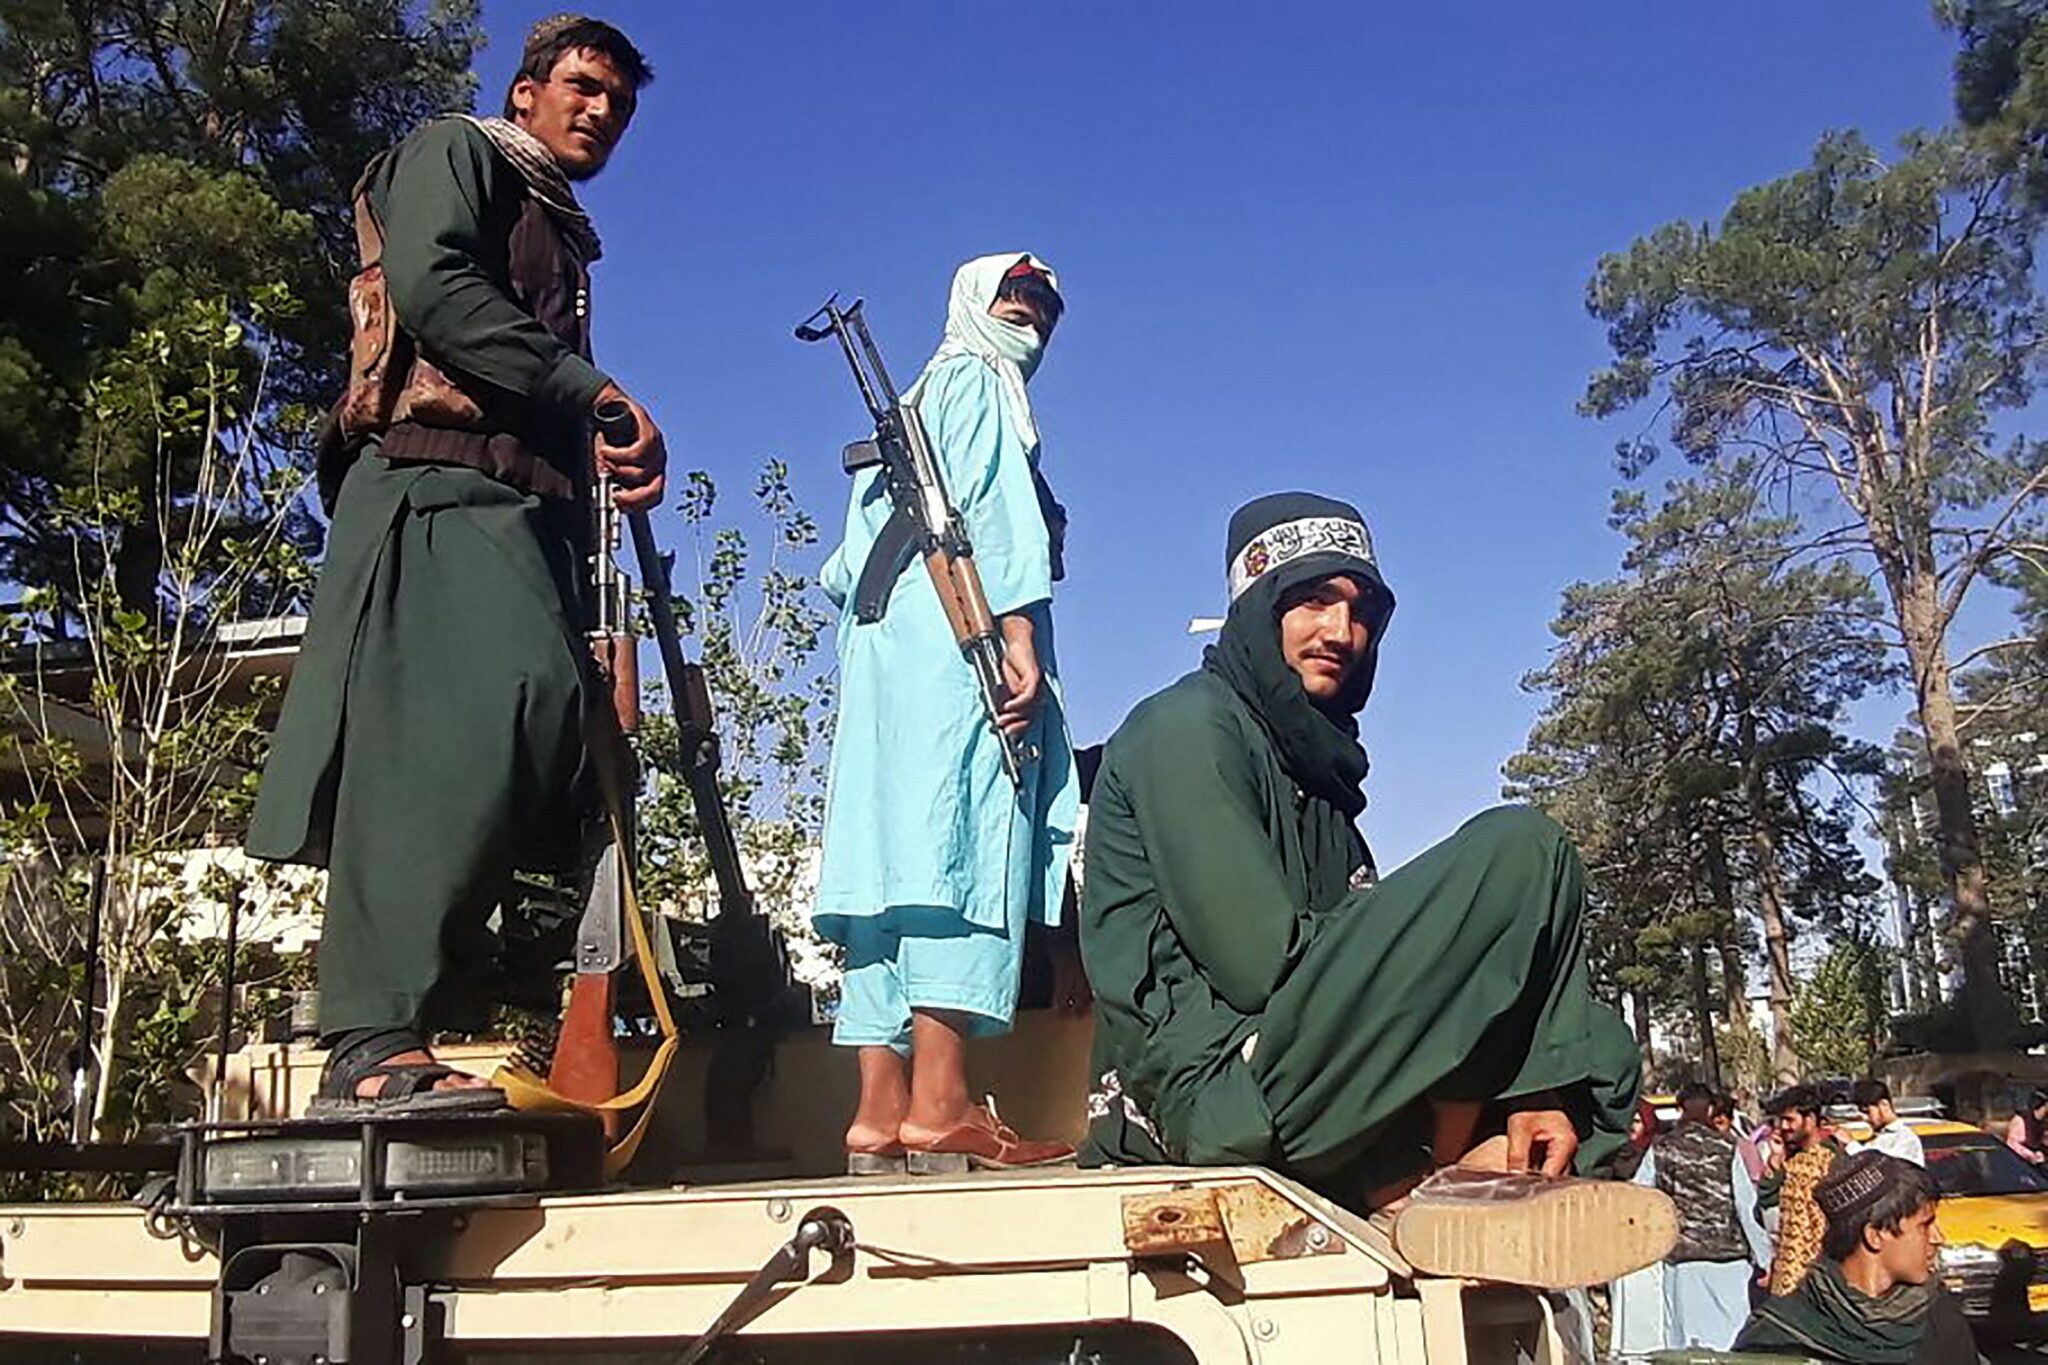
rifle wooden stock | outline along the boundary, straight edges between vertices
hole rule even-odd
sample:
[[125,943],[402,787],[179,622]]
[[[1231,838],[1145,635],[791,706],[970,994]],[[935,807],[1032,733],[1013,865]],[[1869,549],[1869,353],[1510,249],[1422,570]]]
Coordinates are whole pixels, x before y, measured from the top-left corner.
[[1005,643],[999,632],[971,555],[955,555],[941,545],[927,554],[924,562],[957,644],[974,674],[988,720],[998,742],[1003,766],[1013,784],[1020,784],[1023,767],[1034,755],[1022,738],[1003,732],[999,714],[1011,695],[1004,671]]
[[609,637],[605,654],[605,674],[611,685],[611,704],[621,734],[636,735],[641,718],[637,637],[628,632]]
[[[615,986],[612,972],[578,973],[573,979],[569,1001],[562,1019],[554,1059],[548,1075],[549,1087],[564,1097],[595,1106],[620,1094],[620,1060],[613,1028]],[[619,1115],[607,1111],[602,1115],[608,1141],[616,1139]]]

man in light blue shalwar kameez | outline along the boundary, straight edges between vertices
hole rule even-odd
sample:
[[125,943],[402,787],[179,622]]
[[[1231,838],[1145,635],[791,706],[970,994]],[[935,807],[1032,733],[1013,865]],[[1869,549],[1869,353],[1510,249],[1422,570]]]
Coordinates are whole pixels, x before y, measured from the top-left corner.
[[1050,611],[1056,548],[1036,473],[1038,438],[1025,387],[1063,306],[1052,272],[1026,254],[1011,253],[969,261],[954,277],[944,341],[906,396],[921,414],[1005,644],[1005,675],[1015,696],[1002,721],[1026,734],[1029,761],[1019,790],[1003,771],[999,743],[920,557],[900,571],[881,620],[862,623],[853,609],[854,587],[892,508],[879,469],[856,477],[842,543],[820,575],[840,610],[840,700],[830,774],[815,927],[845,949],[845,974],[834,1042],[859,1049],[862,1101],[846,1136],[850,1170],[900,1169],[906,1152],[914,1168],[1031,1164],[1072,1155],[1063,1144],[1026,1141],[968,1096],[963,1042],[1008,1030],[1016,1004],[1026,922],[1056,923],[1078,807],[1078,784],[1060,697]]

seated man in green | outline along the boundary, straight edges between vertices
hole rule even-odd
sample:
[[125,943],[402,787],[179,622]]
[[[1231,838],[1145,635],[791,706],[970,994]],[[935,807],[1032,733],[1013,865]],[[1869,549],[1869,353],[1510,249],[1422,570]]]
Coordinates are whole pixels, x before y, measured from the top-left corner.
[[1981,1360],[1961,1309],[1935,1278],[1935,1260],[1943,1240],[1936,1220],[1938,1193],[1930,1175],[1922,1168],[1872,1149],[1839,1160],[1814,1193],[1827,1222],[1821,1255],[1792,1293],[1766,1299],[1749,1318],[1734,1346],[1739,1353],[1783,1353],[1863,1365],[1954,1365]]
[[[1367,766],[1355,718],[1369,695],[1394,598],[1380,575],[1361,514],[1344,502],[1295,492],[1258,498],[1232,516],[1228,535],[1229,617],[1199,669],[1139,704],[1108,743],[1089,812],[1080,941],[1098,1009],[1087,1163],[1258,1163],[1277,1168],[1361,1212],[1392,1206],[1435,1169],[1456,1165],[1549,1174],[1589,1168],[1620,1148],[1635,1105],[1641,1059],[1626,1026],[1588,993],[1582,941],[1583,867],[1560,828],[1530,808],[1493,809],[1380,882],[1356,825]],[[1676,1228],[1662,1195],[1613,1182],[1520,1181],[1524,1207],[1582,1217],[1634,1211],[1644,1245],[1599,1238],[1607,1262],[1646,1263],[1664,1254]],[[1445,1272],[1524,1279],[1527,1267],[1457,1264]],[[1551,1266],[1528,1281],[1588,1278],[1599,1268]],[[1418,1195],[1395,1229],[1406,1252],[1410,1219],[1436,1200]]]

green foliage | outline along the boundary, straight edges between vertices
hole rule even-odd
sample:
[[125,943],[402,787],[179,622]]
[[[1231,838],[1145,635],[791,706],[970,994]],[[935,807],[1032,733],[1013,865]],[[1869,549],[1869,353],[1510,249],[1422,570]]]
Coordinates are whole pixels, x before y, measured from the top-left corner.
[[0,787],[0,1096],[10,1133],[59,1137],[88,910],[91,850],[107,857],[95,1107],[113,1134],[170,1114],[175,1079],[196,1054],[218,950],[186,942],[196,893],[182,878],[189,847],[239,830],[253,794],[275,689],[240,687],[223,667],[216,631],[225,622],[278,614],[306,603],[321,529],[300,502],[314,420],[336,386],[347,326],[343,289],[354,261],[348,191],[364,163],[431,114],[471,104],[470,59],[480,41],[474,0],[264,0],[236,5],[166,0],[0,0],[0,340],[0,579],[21,587],[0,624],[0,713],[12,782]]
[[1740,1017],[1717,1030],[1717,1044],[1721,1065],[1723,1088],[1731,1092],[1745,1090],[1755,1095],[1769,1094],[1776,1089],[1775,1069],[1765,1039],[1751,1026],[1746,1018]]
[[[836,675],[816,665],[828,616],[816,603],[812,578],[795,566],[819,539],[815,522],[795,501],[782,460],[765,462],[751,492],[760,530],[752,538],[741,526],[717,524],[717,486],[703,470],[685,474],[678,506],[690,536],[693,582],[678,584],[677,616],[707,674],[718,716],[724,790],[751,884],[761,905],[792,940],[801,972],[814,983],[825,979],[826,954],[802,912],[815,879],[815,857],[823,816],[825,757]],[[686,785],[679,776],[675,725],[658,684],[651,686],[641,735],[650,787],[640,805],[643,895],[693,918],[715,909],[715,892]]]
[[[1987,1040],[2010,1031],[1989,936],[1985,863],[1970,805],[1968,763],[1956,707],[1950,632],[1973,588],[2002,568],[2035,556],[2048,446],[1997,436],[1996,419],[2030,402],[2043,339],[2043,312],[2031,278],[2037,221],[2010,158],[1986,136],[1955,130],[1909,138],[1889,161],[1851,132],[1824,136],[1806,168],[1741,193],[1717,226],[1670,223],[1602,261],[1588,287],[1588,309],[1607,326],[1614,361],[1591,377],[1580,408],[1605,418],[1647,401],[1668,425],[1668,442],[1690,463],[1765,490],[1778,506],[1798,509],[1810,529],[1787,553],[1808,563],[1868,567],[1888,598],[1890,634],[1906,659],[1937,820],[1932,836],[1961,939],[1969,1000]],[[1623,474],[1638,477],[1660,456],[1659,441],[1645,430],[1621,440],[1616,449]]]
[[[364,163],[429,115],[471,103],[470,59],[479,43],[474,0],[271,0],[229,5],[187,0],[0,0],[0,266],[11,286],[0,297],[0,577],[15,583],[59,583],[73,548],[49,520],[86,475],[119,482],[142,502],[184,491],[180,466],[106,440],[93,390],[124,365],[149,363],[167,406],[200,377],[160,365],[159,336],[184,332],[195,308],[230,299],[242,347],[227,364],[266,367],[263,411],[235,415],[302,432],[336,388],[347,328],[344,287],[354,261],[348,192]],[[121,585],[131,607],[146,608],[159,571],[157,550],[142,526],[120,540]],[[71,602],[59,593],[40,623],[55,634],[77,628]],[[309,554],[318,548],[318,525],[301,514],[281,528]]]
[[[24,591],[22,603],[0,621],[0,893],[0,1100],[8,1133],[44,1138],[68,1136],[69,1075],[78,1068],[78,1036],[90,1024],[93,1106],[103,1135],[119,1136],[176,1116],[181,1076],[203,1048],[224,948],[187,936],[209,931],[198,910],[244,890],[193,882],[194,849],[238,837],[262,760],[276,685],[243,682],[217,629],[302,592],[311,572],[288,531],[299,483],[260,421],[267,333],[252,343],[236,316],[279,316],[293,307],[289,294],[272,284],[241,309],[220,298],[187,300],[106,360],[87,388],[87,460],[80,480],[62,489],[49,511],[50,533],[69,549],[54,578]],[[123,543],[145,536],[157,565],[142,607],[122,582]],[[100,921],[97,1017],[78,1018],[90,922]],[[303,894],[288,874],[250,869],[251,889]],[[48,628],[60,600],[72,630],[60,636]],[[258,955],[244,953],[243,980]],[[97,897],[94,864],[105,868]]]
[[1889,1021],[1887,984],[1891,954],[1881,945],[1861,939],[1848,939],[1836,944],[1795,994],[1792,1010],[1800,1058],[1808,1074],[1819,1076],[1867,1076],[1883,1045]]
[[[1875,886],[1851,842],[1851,786],[1876,769],[1875,755],[1845,735],[1846,707],[1887,675],[1868,584],[1844,566],[1795,563],[1796,521],[1771,515],[1741,471],[1672,485],[1656,509],[1635,491],[1617,494],[1613,523],[1629,540],[1621,578],[1568,588],[1553,630],[1561,641],[1549,666],[1524,680],[1547,700],[1526,748],[1507,763],[1508,794],[1540,804],[1572,832],[1590,865],[1589,944],[1598,975],[1611,979],[1697,1043],[1705,1037],[1702,1010],[1741,1020],[1746,983],[1735,973],[1761,927],[1783,1036],[1791,981],[1784,948],[1799,923],[1831,931],[1864,918]],[[1700,950],[1725,969],[1713,984]]]
[[2048,5],[2039,0],[1936,0],[1936,16],[1957,33],[1959,42],[1954,81],[1955,106],[1961,121],[1987,150],[2017,168],[2016,184],[2021,194],[2036,204],[2048,203],[2048,52]]

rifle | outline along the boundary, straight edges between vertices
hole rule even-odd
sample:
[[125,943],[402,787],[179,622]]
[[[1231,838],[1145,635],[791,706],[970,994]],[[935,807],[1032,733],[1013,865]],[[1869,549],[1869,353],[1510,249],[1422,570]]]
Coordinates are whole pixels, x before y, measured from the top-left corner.
[[[613,839],[600,854],[576,940],[575,980],[545,1082],[517,1056],[495,1076],[518,1108],[580,1111],[602,1120],[610,1147],[608,1174],[632,1160],[679,1042],[658,950],[635,911],[631,823],[632,757],[623,730],[626,719],[637,719],[637,692],[623,686],[634,642],[626,614],[627,587],[611,562],[618,524],[608,479],[599,476],[595,492],[597,525],[592,580],[598,586],[600,627],[600,661],[611,664],[613,701],[621,709],[619,729],[604,721],[593,727],[593,754],[607,795]],[[720,1151],[753,1157],[752,1105],[776,1032],[808,1014],[808,994],[792,984],[783,938],[758,910],[744,875],[718,780],[720,756],[710,694],[703,670],[683,657],[670,591],[670,559],[659,550],[644,512],[627,516],[645,597],[675,712],[682,769],[718,888],[719,908],[708,924],[713,1020],[720,1026],[706,1078],[706,1130]],[[630,1090],[620,1088],[613,976],[634,952],[645,955],[640,970],[662,1038],[645,1072]],[[638,435],[635,417],[624,403],[606,403],[595,412],[595,427],[611,445],[630,445]],[[641,1111],[631,1130],[620,1133],[627,1112]]]
[[794,330],[797,339],[809,343],[836,336],[875,426],[873,437],[846,445],[841,464],[849,475],[880,466],[893,509],[862,567],[855,593],[856,620],[866,624],[882,619],[893,585],[913,555],[921,555],[955,640],[974,675],[988,722],[998,737],[1001,762],[1014,787],[1021,790],[1023,767],[1036,756],[1022,735],[1005,734],[998,720],[1011,694],[1003,673],[1004,650],[978,574],[966,528],[950,498],[919,411],[900,399],[862,317],[863,299],[842,310],[835,295]]
[[[616,975],[631,953],[631,937],[623,932],[622,855],[631,855],[608,838],[593,864],[585,906],[576,929],[572,984],[548,1068],[548,1086],[565,1098],[596,1105],[620,1092],[620,1059],[614,1030]],[[610,480],[600,469],[595,483],[589,581],[593,598],[590,649],[601,679],[607,684],[616,729],[602,729],[593,742],[613,745],[618,772],[633,772],[632,756],[626,739],[637,731],[640,717],[637,642],[630,619],[627,581],[613,558],[619,541],[619,513],[611,498]],[[617,1115],[607,1115],[607,1136],[616,1137]],[[620,833],[631,841],[630,818]]]
[[[645,599],[673,710],[682,772],[717,889],[719,908],[710,923],[713,987],[724,1021],[736,1023],[789,1012],[791,991],[786,949],[779,934],[759,911],[746,879],[719,778],[721,759],[714,707],[704,669],[684,657],[671,598],[671,557],[659,550],[646,512],[633,512],[626,516]],[[597,430],[611,446],[629,445],[638,437],[638,424],[629,406],[615,401],[600,405],[595,416]]]

